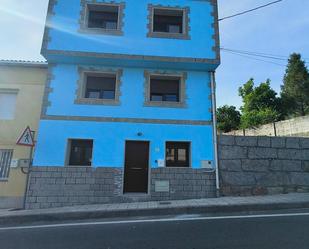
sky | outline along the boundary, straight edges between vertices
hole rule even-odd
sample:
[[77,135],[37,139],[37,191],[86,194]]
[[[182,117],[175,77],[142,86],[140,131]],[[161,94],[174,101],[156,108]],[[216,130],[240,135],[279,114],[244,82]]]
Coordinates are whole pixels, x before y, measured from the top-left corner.
[[[309,63],[309,0],[286,0],[275,5],[241,16],[225,20],[220,22],[220,33],[221,47],[229,49],[243,50],[278,55],[288,58],[291,53],[296,52],[301,53],[304,59]],[[40,53],[48,1],[49,0],[0,0],[0,59],[35,60],[44,60]],[[279,93],[285,71],[287,61],[271,61],[277,63],[274,64],[222,51],[221,54],[221,64],[217,71],[216,77],[217,81],[217,105],[221,106],[226,104],[241,107],[241,99],[238,95],[238,88],[251,78],[254,78],[256,84],[263,82],[267,79],[271,79],[271,87]],[[219,17],[223,17],[262,5],[270,2],[272,0],[218,0],[219,8]],[[264,60],[269,60],[264,58],[258,58]]]

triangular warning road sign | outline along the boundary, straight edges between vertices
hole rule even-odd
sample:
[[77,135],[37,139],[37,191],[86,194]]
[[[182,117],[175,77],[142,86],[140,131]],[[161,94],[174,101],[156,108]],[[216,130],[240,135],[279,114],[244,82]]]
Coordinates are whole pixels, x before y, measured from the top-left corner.
[[34,139],[32,133],[30,129],[30,127],[27,127],[24,131],[20,138],[18,139],[17,144],[20,145],[33,147],[35,143],[34,144]]

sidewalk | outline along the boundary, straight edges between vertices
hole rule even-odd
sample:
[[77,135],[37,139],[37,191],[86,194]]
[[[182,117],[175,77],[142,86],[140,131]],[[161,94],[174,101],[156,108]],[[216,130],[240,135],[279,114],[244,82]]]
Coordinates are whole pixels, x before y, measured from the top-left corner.
[[43,222],[90,219],[125,217],[135,217],[159,215],[194,214],[228,212],[258,211],[273,210],[301,208],[309,208],[309,193],[293,193],[293,194],[266,196],[242,197],[225,197],[206,199],[180,200],[159,202],[122,203],[118,204],[110,204],[90,205],[69,207],[37,210],[22,210],[18,211],[0,210],[0,225],[7,225],[20,224],[29,222]]

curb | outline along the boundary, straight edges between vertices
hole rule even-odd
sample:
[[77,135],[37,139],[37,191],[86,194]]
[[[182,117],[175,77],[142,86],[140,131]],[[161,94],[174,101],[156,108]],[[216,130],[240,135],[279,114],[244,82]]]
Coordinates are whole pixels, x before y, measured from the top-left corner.
[[17,225],[35,222],[50,222],[80,220],[92,219],[113,218],[144,217],[143,216],[169,215],[192,214],[199,214],[233,212],[267,211],[272,210],[297,209],[309,208],[309,202],[307,201],[290,203],[285,202],[267,203],[255,203],[231,205],[220,205],[202,206],[161,207],[155,208],[116,210],[95,210],[91,211],[87,210],[83,211],[75,211],[51,212],[32,214],[17,214],[0,217],[0,225]]

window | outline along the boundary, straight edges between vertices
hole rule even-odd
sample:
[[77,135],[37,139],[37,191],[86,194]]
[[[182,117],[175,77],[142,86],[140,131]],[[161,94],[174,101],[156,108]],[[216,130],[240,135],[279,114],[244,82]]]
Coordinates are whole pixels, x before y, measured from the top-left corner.
[[150,101],[158,101],[175,102],[179,102],[180,97],[179,99],[180,93],[179,95],[180,89],[180,78],[176,77],[153,76],[150,76]]
[[10,90],[12,89],[2,90],[0,88],[0,120],[13,120],[15,116],[16,103],[17,97],[17,90]]
[[88,7],[88,28],[96,28],[108,30],[117,30],[118,28],[118,24],[119,8],[118,6],[102,5],[93,5],[89,4]]
[[70,146],[69,151],[70,151],[69,158],[69,166],[91,166],[92,164],[92,156],[93,144],[93,140],[70,140],[69,143]]
[[101,74],[93,75],[89,74],[88,76],[86,73],[86,85],[85,98],[96,99],[103,99],[114,100],[115,98],[116,79],[116,75],[115,74],[105,75],[107,74],[99,75]]
[[190,143],[188,142],[167,142],[166,145],[166,166],[169,167],[190,167],[190,158],[189,160],[190,154]]
[[167,38],[189,39],[189,8],[183,8],[165,7],[149,5],[149,30],[148,37]]
[[96,33],[101,33],[115,35],[122,35],[122,29],[123,23],[122,21],[123,17],[123,13],[125,5],[124,3],[95,3],[95,1],[92,3],[88,3],[82,2],[83,9],[81,12],[81,31]]
[[10,167],[13,154],[13,150],[10,150],[0,149],[0,180],[3,179],[8,179],[9,175]]
[[183,10],[179,10],[159,9],[154,9],[153,24],[153,32],[179,33],[178,34],[184,33],[183,32]]
[[120,91],[121,79],[123,71],[120,69],[116,70],[112,69],[107,69],[99,67],[79,67],[78,69],[80,77],[78,81],[78,88],[76,94],[75,104],[96,105],[120,105],[120,97],[121,93]]
[[186,95],[185,93],[186,89],[185,82],[188,75],[184,72],[174,72],[156,71],[152,72],[146,71],[144,72],[145,80],[145,101],[144,106],[155,107],[181,108],[186,108]]

